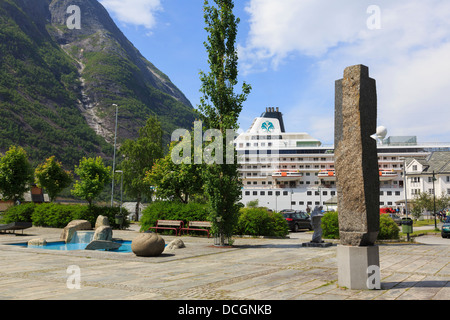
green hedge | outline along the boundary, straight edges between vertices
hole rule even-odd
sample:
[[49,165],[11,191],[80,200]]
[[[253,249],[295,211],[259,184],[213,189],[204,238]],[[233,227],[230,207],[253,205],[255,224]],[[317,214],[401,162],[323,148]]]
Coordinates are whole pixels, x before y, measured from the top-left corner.
[[381,240],[395,240],[399,239],[399,228],[395,221],[387,215],[386,214],[382,214],[381,216],[380,214],[380,231],[378,235],[378,239]]
[[[168,220],[183,220],[186,226],[188,221],[209,221],[209,210],[207,204],[191,203],[185,204],[178,202],[166,202],[162,201],[153,203],[144,210],[141,220],[141,231],[145,231],[156,225],[157,220],[167,219]],[[238,223],[235,230],[235,234],[243,235],[262,236],[285,236],[289,233],[287,223],[280,213],[269,213],[266,209],[260,208],[241,208]]]
[[208,205],[205,204],[193,203],[184,204],[180,202],[159,201],[153,203],[143,210],[140,222],[141,226],[140,230],[145,232],[148,228],[156,225],[157,220],[183,220],[186,226],[188,221],[208,221],[209,214]]
[[[34,226],[60,228],[64,228],[71,220],[88,220],[94,227],[97,217],[100,215],[107,216],[109,220],[110,224],[113,228],[118,228],[119,226],[115,224],[115,215],[120,214],[120,208],[116,207],[112,208],[108,207],[100,207],[94,206],[90,207],[85,205],[67,205],[52,203],[46,203],[44,204],[23,204],[9,208],[4,214],[2,220],[3,223],[19,222],[32,222]],[[125,218],[122,227],[129,227],[129,221]],[[124,209],[122,209],[122,214],[126,217],[129,213]]]
[[[339,239],[339,231],[338,212],[327,212],[322,219],[323,238],[328,239]],[[399,229],[396,223],[387,215],[380,215],[380,230],[378,236],[378,240],[395,240],[399,239]]]
[[6,224],[14,222],[32,222],[32,221],[31,217],[35,209],[36,205],[37,204],[31,203],[27,204],[22,204],[17,206],[13,206],[7,209],[3,215],[1,219],[2,223]]
[[339,239],[339,232],[338,213],[336,212],[327,212],[322,219],[323,238],[328,239]]
[[236,230],[236,234],[255,236],[269,236],[284,237],[289,234],[288,226],[285,219],[280,213],[274,212],[269,212],[263,208],[241,208]]

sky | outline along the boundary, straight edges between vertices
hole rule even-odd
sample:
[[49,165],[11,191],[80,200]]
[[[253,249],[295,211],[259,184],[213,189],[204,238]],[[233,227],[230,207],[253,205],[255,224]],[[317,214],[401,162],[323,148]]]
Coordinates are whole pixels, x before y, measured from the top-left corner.
[[[334,139],[334,111],[335,81],[341,79],[346,67],[359,64],[368,65],[370,76],[377,81],[378,105],[377,126],[386,126],[389,136],[417,136],[419,142],[450,142],[450,0],[441,0],[236,0],[234,14],[241,19],[236,46],[239,54],[239,82],[235,92],[240,92],[240,86],[244,81],[253,87],[239,119],[241,129],[247,130],[255,117],[259,117],[266,107],[278,107],[284,116],[285,127],[288,132],[305,132],[327,144],[332,144]],[[204,44],[207,35],[204,29],[203,0],[100,0],[122,31],[143,55],[170,78],[191,102],[195,108],[201,99],[199,71],[209,72]]]

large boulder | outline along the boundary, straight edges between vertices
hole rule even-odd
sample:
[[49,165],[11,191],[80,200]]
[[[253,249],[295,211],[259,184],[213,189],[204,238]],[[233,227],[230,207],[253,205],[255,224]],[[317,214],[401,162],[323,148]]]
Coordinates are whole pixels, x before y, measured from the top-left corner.
[[185,248],[185,245],[183,241],[182,240],[177,238],[173,240],[167,245],[166,250],[173,250],[181,248]]
[[155,233],[142,233],[132,240],[131,248],[134,253],[138,256],[147,257],[155,257],[161,255],[165,248],[165,242],[163,238],[159,235]]
[[96,229],[93,236],[93,241],[98,240],[111,241],[112,239],[112,235],[113,231],[111,227],[109,226],[100,226],[96,228]]
[[121,245],[122,244],[111,241],[99,240],[95,240],[91,242],[86,246],[85,250],[113,250],[117,249],[121,247]]
[[38,239],[33,239],[29,240],[27,244],[29,245],[27,246],[46,246],[47,244],[47,243],[46,239],[40,238],[36,238]]
[[75,231],[82,230],[91,230],[92,228],[91,224],[89,221],[85,220],[74,220],[70,222],[69,222],[62,232],[60,238],[66,242],[66,243],[70,242],[70,241],[75,233]]
[[99,228],[100,227],[105,226],[109,227],[110,225],[108,217],[101,215],[100,214],[97,218],[95,225],[95,229]]

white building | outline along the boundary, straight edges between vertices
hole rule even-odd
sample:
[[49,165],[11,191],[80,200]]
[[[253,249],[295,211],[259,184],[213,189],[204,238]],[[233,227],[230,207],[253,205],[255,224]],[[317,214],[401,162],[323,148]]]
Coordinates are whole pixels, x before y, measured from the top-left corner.
[[[450,152],[446,151],[438,151],[430,154],[427,158],[423,159],[411,158],[407,160],[406,169],[408,198],[412,198],[416,195],[425,192],[430,194],[434,194],[434,188],[437,198],[443,194],[446,195],[450,195]],[[435,180],[433,185],[433,176]]]

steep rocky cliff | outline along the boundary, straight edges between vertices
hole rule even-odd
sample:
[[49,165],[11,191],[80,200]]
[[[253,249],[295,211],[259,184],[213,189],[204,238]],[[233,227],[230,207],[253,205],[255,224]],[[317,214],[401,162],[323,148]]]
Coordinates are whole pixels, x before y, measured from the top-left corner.
[[[177,128],[190,128],[194,119],[194,112],[192,106],[185,96],[170,80],[167,76],[146,59],[140,53],[118,28],[104,7],[96,0],[0,0],[0,118],[0,151],[4,151],[12,144],[20,144],[26,148],[33,160],[41,161],[46,157],[54,154],[67,162],[76,163],[79,157],[91,154],[110,156],[112,147],[105,142],[112,143],[115,123],[115,103],[119,108],[119,141],[136,136],[139,129],[150,115],[158,115],[167,134]],[[70,22],[75,12],[68,9],[71,5],[79,9],[79,28],[72,28]]]

